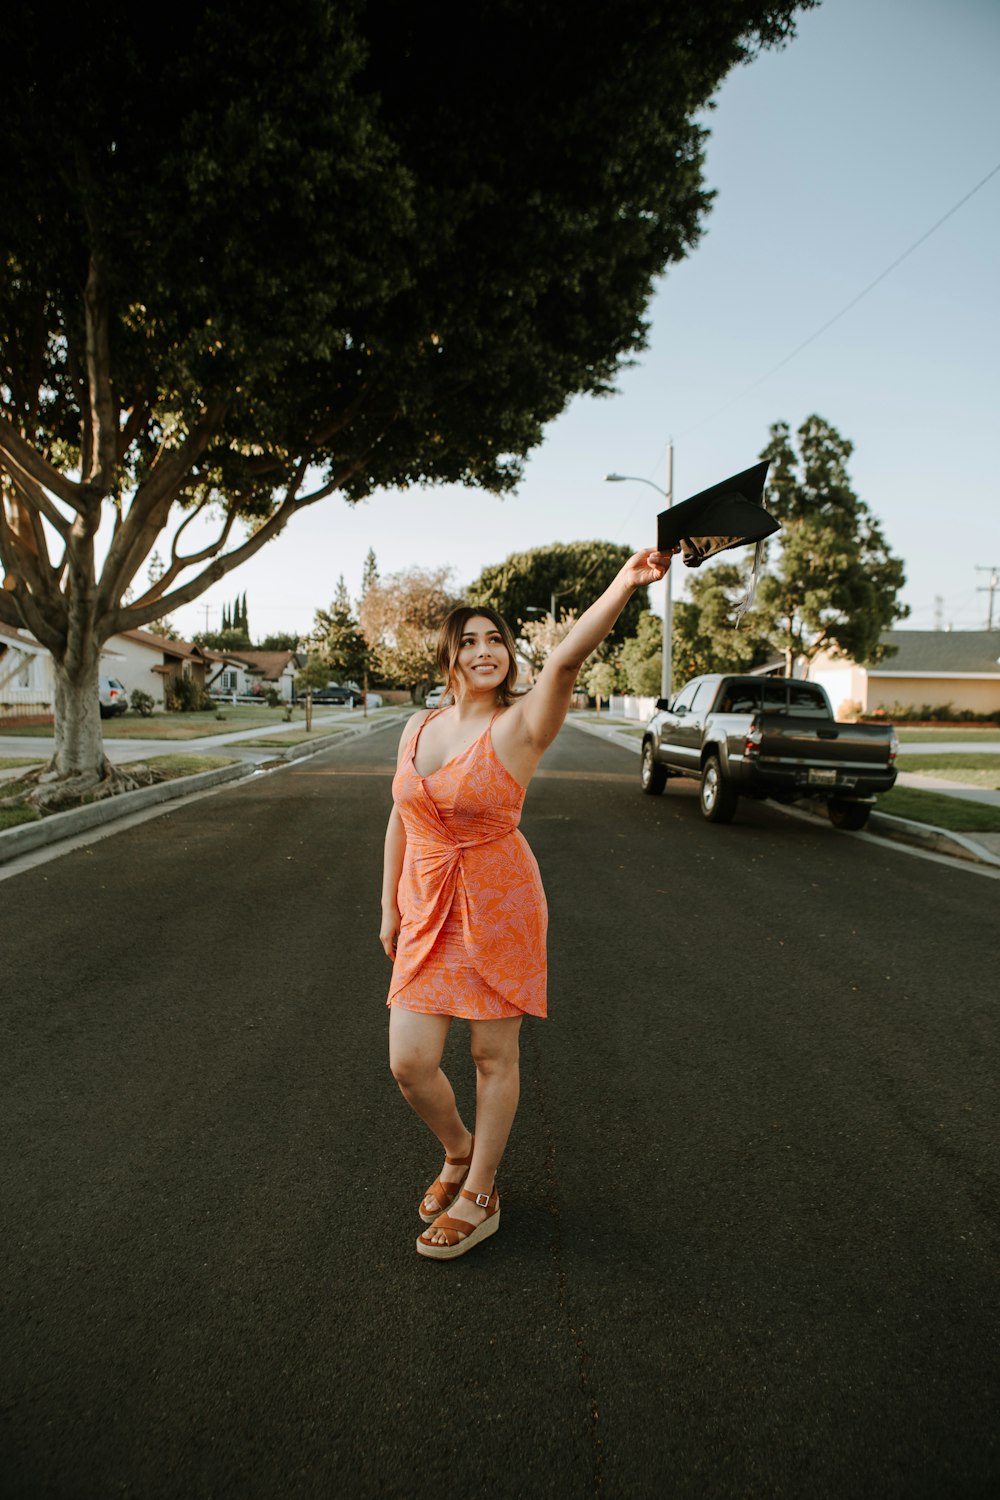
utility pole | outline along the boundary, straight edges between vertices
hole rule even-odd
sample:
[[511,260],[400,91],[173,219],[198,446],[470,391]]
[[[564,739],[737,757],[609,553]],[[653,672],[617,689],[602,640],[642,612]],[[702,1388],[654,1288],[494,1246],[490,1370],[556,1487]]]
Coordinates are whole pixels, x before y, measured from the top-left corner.
[[199,608],[204,612],[205,620],[204,630],[207,634],[209,630],[209,619],[210,613],[214,611],[214,606],[204,604]]
[[993,630],[993,622],[994,596],[1000,585],[1000,570],[996,565],[989,567],[976,565],[975,571],[989,573],[989,580],[988,585],[977,587],[977,592],[987,592],[989,596],[988,603],[988,613],[987,630]]

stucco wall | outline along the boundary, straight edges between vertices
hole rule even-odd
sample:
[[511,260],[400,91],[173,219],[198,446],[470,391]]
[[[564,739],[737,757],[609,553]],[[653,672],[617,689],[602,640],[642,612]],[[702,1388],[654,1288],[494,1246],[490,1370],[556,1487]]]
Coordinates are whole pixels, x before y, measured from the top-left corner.
[[897,703],[918,708],[924,705],[936,707],[950,703],[954,708],[981,713],[1000,711],[1000,678],[922,677],[891,677],[869,676],[867,712]]

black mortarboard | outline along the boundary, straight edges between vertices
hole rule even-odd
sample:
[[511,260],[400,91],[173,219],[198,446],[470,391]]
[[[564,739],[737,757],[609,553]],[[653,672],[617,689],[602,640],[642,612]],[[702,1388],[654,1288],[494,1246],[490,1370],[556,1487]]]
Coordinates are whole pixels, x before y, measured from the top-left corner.
[[780,523],[763,508],[763,490],[770,461],[764,461],[658,514],[657,550],[665,552],[679,546],[685,566],[697,567],[707,558],[727,549],[756,543],[752,574],[747,594],[737,607],[737,624],[752,603],[760,570],[764,540],[780,528]]
[[779,523],[763,507],[763,489],[770,461],[764,461],[658,514],[657,550],[664,552],[680,546],[685,566],[697,567],[707,558],[729,548],[762,541],[779,529]]

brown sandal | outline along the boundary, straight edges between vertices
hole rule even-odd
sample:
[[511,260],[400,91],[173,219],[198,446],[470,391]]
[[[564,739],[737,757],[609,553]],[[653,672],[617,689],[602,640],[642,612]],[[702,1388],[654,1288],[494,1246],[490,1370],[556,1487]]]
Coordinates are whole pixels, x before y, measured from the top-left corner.
[[[474,1135],[468,1156],[461,1158],[445,1157],[445,1165],[464,1166],[466,1171],[460,1179],[453,1181],[443,1181],[439,1178],[425,1191],[418,1210],[419,1217],[426,1224],[432,1224],[437,1217],[448,1209],[456,1197],[471,1165],[474,1148]],[[434,1198],[439,1206],[430,1213],[423,1207],[429,1198]]]
[[428,1242],[427,1231],[416,1240],[417,1253],[425,1257],[445,1260],[462,1255],[483,1240],[495,1233],[499,1226],[500,1212],[500,1201],[495,1185],[490,1194],[474,1194],[462,1188],[460,1196],[487,1209],[486,1217],[475,1227],[467,1221],[450,1217],[447,1213],[441,1214],[433,1223],[433,1229],[444,1233],[447,1241],[444,1245]]

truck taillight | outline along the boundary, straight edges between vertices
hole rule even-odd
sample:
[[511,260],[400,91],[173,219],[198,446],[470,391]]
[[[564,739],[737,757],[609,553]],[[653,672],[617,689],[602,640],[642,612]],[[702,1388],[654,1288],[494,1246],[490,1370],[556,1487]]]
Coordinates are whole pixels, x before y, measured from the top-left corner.
[[752,725],[746,736],[745,742],[744,753],[749,754],[760,746],[763,738],[762,731],[757,725]]
[[896,759],[899,748],[899,742],[897,734],[894,728],[890,728],[890,735],[889,762],[890,766]]

